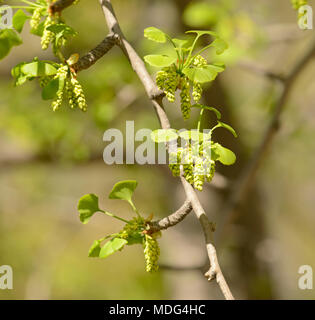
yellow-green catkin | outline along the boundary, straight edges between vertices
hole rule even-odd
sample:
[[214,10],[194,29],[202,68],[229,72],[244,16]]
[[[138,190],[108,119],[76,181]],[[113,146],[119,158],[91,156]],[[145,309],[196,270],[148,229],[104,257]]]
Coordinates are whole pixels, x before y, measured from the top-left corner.
[[194,175],[194,186],[197,190],[202,191],[204,182],[205,180],[205,170],[203,158],[199,157],[195,160],[194,171],[193,170]]
[[48,16],[45,21],[44,26],[43,34],[41,40],[41,45],[43,50],[47,50],[49,46],[49,44],[53,41],[55,37],[54,33],[47,29],[47,28],[56,23],[55,22],[54,19],[50,16]]
[[199,102],[199,101],[201,98],[203,90],[201,84],[196,82],[193,83],[193,88],[192,95],[195,102]]
[[182,157],[183,152],[183,148],[179,147],[177,150],[177,152],[174,152],[170,153],[170,160],[169,167],[173,175],[173,176],[178,177],[180,174],[180,168]]
[[44,76],[39,79],[39,84],[41,88],[42,86],[42,88],[46,86],[53,78],[52,76]]
[[190,118],[191,105],[190,90],[190,83],[187,77],[182,77],[181,80],[181,91],[180,95],[181,99],[181,109],[183,116],[184,119],[186,120]]
[[160,249],[157,240],[151,235],[145,234],[143,246],[144,248],[144,253],[146,265],[146,271],[149,272],[155,272],[157,271],[159,267],[158,265],[158,261],[160,253]]
[[32,30],[37,30],[39,26],[41,18],[41,10],[43,9],[39,8],[36,8],[34,11],[32,16],[30,20],[30,26]]
[[198,55],[194,58],[193,62],[193,66],[200,67],[205,66],[203,65],[207,65],[207,60],[200,55]]
[[[194,82],[193,84],[193,88],[192,95],[195,102],[199,102],[200,98],[201,100],[202,92],[203,92],[201,84],[197,82]],[[205,65],[207,65],[207,60],[200,55],[197,55],[194,59],[192,64],[196,67],[201,67]]]
[[215,172],[215,161],[211,159],[211,143],[206,141],[200,144],[198,143],[193,144],[189,143],[184,149],[181,154],[183,166],[183,173],[186,180],[198,190],[201,191],[203,190],[203,186],[205,181],[211,182]]
[[157,73],[156,78],[156,82],[159,89],[164,91],[165,94],[168,100],[173,103],[175,100],[175,92],[177,89],[179,82],[179,76],[176,71],[174,67],[166,67]]
[[73,109],[77,107],[76,100],[73,90],[74,90],[73,86],[70,79],[67,79],[66,82],[66,91],[69,105],[71,109]]
[[85,96],[83,90],[82,86],[76,78],[72,77],[71,80],[71,84],[73,88],[73,92],[75,100],[75,104],[83,111],[87,111],[87,105]]
[[[52,103],[52,107],[53,111],[57,111],[60,107],[62,103],[64,94],[64,88],[65,87],[61,86],[56,93],[57,97]],[[62,66],[58,69],[56,74],[54,77],[54,79],[58,79],[59,78],[61,80],[66,81],[67,75],[68,75],[68,71],[69,69],[67,65],[63,65],[65,66]]]

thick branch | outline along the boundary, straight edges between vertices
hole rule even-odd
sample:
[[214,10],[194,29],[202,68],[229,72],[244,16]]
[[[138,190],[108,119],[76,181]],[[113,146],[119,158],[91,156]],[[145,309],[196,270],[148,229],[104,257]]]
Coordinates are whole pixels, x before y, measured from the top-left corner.
[[191,212],[192,208],[191,202],[187,199],[182,206],[175,212],[168,216],[160,220],[151,222],[150,230],[152,233],[157,232],[161,230],[164,230],[177,224],[180,222]]
[[49,12],[53,14],[59,12],[60,12],[74,3],[77,0],[57,0],[49,6]]
[[80,58],[78,62],[71,66],[77,72],[86,69],[90,67],[94,64],[101,58],[116,44],[117,44],[118,39],[117,35],[113,34],[110,34],[106,36],[106,37],[102,42],[84,56]]
[[[171,127],[163,106],[163,94],[157,87],[145,67],[144,63],[133,48],[125,38],[121,30],[113,9],[110,0],[99,0],[102,7],[109,30],[120,37],[120,46],[126,56],[129,60],[133,69],[137,74],[145,89],[148,96],[152,102],[160,122],[162,128],[167,129]],[[218,263],[215,247],[213,246],[212,239],[212,227],[209,221],[193,187],[182,177],[180,178],[185,190],[187,198],[190,202],[202,226],[206,240],[208,254],[210,262],[210,270],[206,275],[210,281],[215,277],[226,299],[234,299],[224,278]],[[169,151],[173,145],[169,145]]]
[[221,234],[224,227],[231,218],[238,210],[240,206],[245,199],[256,176],[256,174],[272,143],[276,134],[280,127],[280,117],[285,107],[292,89],[298,77],[315,55],[315,41],[314,38],[311,47],[306,52],[304,56],[299,60],[288,75],[283,81],[283,86],[282,91],[276,103],[273,116],[257,149],[248,165],[242,173],[240,178],[233,188],[231,194],[226,202],[221,214],[222,216],[222,221],[217,235]]

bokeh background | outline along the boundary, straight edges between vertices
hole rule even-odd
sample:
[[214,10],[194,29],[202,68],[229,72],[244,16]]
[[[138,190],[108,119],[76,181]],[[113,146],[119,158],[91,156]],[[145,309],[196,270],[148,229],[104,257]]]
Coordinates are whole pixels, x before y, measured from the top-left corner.
[[[159,124],[141,85],[119,49],[115,48],[93,67],[78,76],[85,89],[89,107],[87,114],[71,110],[65,106],[59,112],[53,113],[48,102],[42,101],[37,84],[30,82],[19,88],[14,87],[10,72],[12,67],[22,61],[30,61],[35,55],[42,59],[54,59],[50,54],[41,51],[39,38],[30,35],[28,24],[22,33],[24,44],[15,48],[0,64],[0,263],[13,266],[14,273],[14,290],[0,291],[0,299],[222,299],[221,295],[215,283],[208,283],[198,267],[203,265],[206,257],[203,235],[193,213],[180,224],[164,232],[161,241],[161,270],[155,274],[146,274],[141,246],[131,246],[105,260],[87,258],[87,252],[93,241],[118,230],[122,225],[106,216],[96,216],[86,225],[81,225],[76,208],[78,199],[87,192],[99,195],[103,207],[126,218],[133,215],[128,205],[118,200],[109,200],[108,195],[113,185],[119,180],[134,179],[139,182],[135,195],[135,203],[142,213],[160,218],[176,210],[184,200],[182,187],[165,166],[139,165],[106,165],[102,160],[102,152],[106,145],[102,139],[105,129],[118,128],[124,132],[126,120],[134,120],[136,128],[158,128]],[[315,166],[315,105],[315,61],[304,70],[292,91],[282,118],[282,126],[260,170],[246,202],[236,219],[226,227],[218,249],[222,268],[235,296],[242,299],[315,299],[315,291],[298,289],[298,267],[306,264],[315,267]],[[229,181],[233,181],[248,161],[260,140],[272,114],[272,107],[280,92],[278,83],[250,71],[245,66],[252,63],[272,71],[286,74],[314,40],[314,30],[302,31],[297,27],[297,14],[292,8],[289,0],[265,1],[237,0],[197,1],[175,0],[114,0],[113,4],[126,36],[142,56],[161,49],[143,38],[143,29],[149,26],[157,26],[177,38],[189,29],[214,29],[229,43],[230,49],[220,58],[228,67],[206,91],[204,102],[217,107],[223,113],[223,120],[236,128],[240,137],[236,140],[228,133],[218,131],[216,138],[236,153],[239,159],[234,166],[217,170]],[[81,0],[80,4],[64,11],[66,21],[80,33],[72,40],[65,55],[76,52],[83,55],[105,37],[107,29],[98,1]],[[200,197],[211,219],[220,223],[220,209],[227,196],[224,180],[217,179],[221,188],[207,186]],[[178,106],[166,103],[166,108],[174,128],[195,126],[198,114],[194,113],[187,124],[182,121]],[[205,119],[204,126],[214,121],[210,113]]]

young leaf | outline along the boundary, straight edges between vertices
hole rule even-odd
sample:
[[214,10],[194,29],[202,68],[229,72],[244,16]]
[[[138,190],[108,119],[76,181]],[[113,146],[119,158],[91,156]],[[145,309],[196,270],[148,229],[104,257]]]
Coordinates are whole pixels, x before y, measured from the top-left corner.
[[0,30],[0,60],[4,58],[4,57],[8,55],[12,48],[13,47],[22,44],[22,40],[20,36],[13,30],[9,29]]
[[154,27],[149,27],[144,30],[144,36],[150,40],[153,41],[160,43],[165,43],[167,39],[167,38],[165,33],[159,29]]
[[99,256],[101,249],[100,245],[101,241],[99,240],[95,240],[89,250],[88,256],[91,257],[99,257]]
[[178,49],[179,47],[179,49],[184,47],[188,45],[189,44],[189,40],[186,40],[174,38],[172,40],[174,44],[175,44]]
[[227,165],[231,165],[235,163],[236,159],[236,157],[234,153],[230,150],[224,147],[218,143],[216,143],[212,145],[212,147],[214,150],[215,154],[219,155],[218,156],[217,160],[221,162],[222,164]]
[[11,74],[15,79],[15,86],[21,85],[27,81],[28,77],[23,74],[21,70],[22,66],[26,64],[26,62],[23,62],[16,65],[16,66],[11,69]]
[[53,24],[46,29],[52,32],[57,36],[57,35],[72,36],[76,36],[77,34],[77,33],[74,29],[67,25],[62,23],[58,24]]
[[149,64],[156,67],[165,67],[169,66],[175,62],[177,58],[176,57],[172,57],[165,55],[146,55],[144,58],[145,61]]
[[96,212],[101,211],[99,208],[98,202],[98,198],[96,195],[92,194],[88,194],[80,198],[78,205],[78,209],[80,216],[80,221],[84,224],[88,223],[90,219]]
[[223,53],[227,48],[228,50],[228,45],[223,39],[219,38],[216,39],[209,45],[216,48],[216,53],[219,55]]
[[113,238],[104,245],[101,249],[99,253],[99,257],[102,258],[106,258],[112,254],[120,250],[124,247],[127,242],[125,239],[117,238]]
[[206,65],[202,67],[198,67],[190,68],[188,67],[183,70],[183,72],[191,81],[195,82],[204,83],[209,82],[214,80],[218,74],[220,72],[224,71],[224,68],[219,66],[213,65]]
[[29,77],[35,77],[50,76],[56,74],[57,70],[52,64],[41,61],[35,61],[33,62],[24,64],[21,68],[21,72],[25,75]]
[[195,129],[193,130],[186,130],[179,133],[179,136],[182,138],[187,141],[191,140],[196,141],[200,141],[206,140],[210,138],[210,136],[208,133],[204,133],[199,131]]
[[218,119],[222,118],[221,117],[221,114],[216,108],[207,106],[200,104],[195,104],[193,105],[192,106],[192,107],[196,107],[201,108],[208,110],[209,110],[215,113]]
[[203,30],[188,30],[190,31],[186,31],[186,33],[196,33],[198,37],[198,38],[204,35],[211,35],[217,38],[218,38],[218,34],[216,32]]
[[137,186],[137,181],[133,180],[124,180],[126,181],[121,181],[115,184],[110,194],[109,195],[109,199],[120,199],[125,200],[129,202],[131,202],[132,197],[133,193]]
[[54,79],[49,82],[43,89],[42,92],[42,98],[43,100],[47,100],[54,99],[57,92],[60,87],[60,78],[56,79]]
[[218,121],[218,125],[215,127],[219,128],[217,127],[222,127],[226,129],[232,133],[235,138],[237,137],[237,133],[236,132],[231,126],[220,121]]
[[13,26],[20,34],[26,21],[27,20],[31,18],[25,14],[23,10],[19,9],[14,15],[12,20]]
[[178,134],[177,134],[175,129],[156,129],[158,130],[154,130],[151,134],[151,138],[154,142],[158,143],[167,142],[174,140],[175,140],[178,138]]

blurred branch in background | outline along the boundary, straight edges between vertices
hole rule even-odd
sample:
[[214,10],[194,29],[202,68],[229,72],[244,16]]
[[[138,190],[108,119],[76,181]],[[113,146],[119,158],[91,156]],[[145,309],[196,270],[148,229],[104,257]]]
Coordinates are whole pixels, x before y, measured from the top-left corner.
[[264,159],[274,139],[276,134],[280,128],[280,121],[281,115],[285,108],[291,91],[297,79],[315,55],[315,39],[312,39],[312,43],[310,47],[287,75],[282,82],[282,91],[275,105],[274,111],[270,122],[252,158],[248,164],[234,184],[232,191],[227,201],[226,201],[221,214],[222,218],[220,226],[219,225],[217,236],[220,237],[223,229],[230,219],[235,215],[246,198],[254,181],[256,174]]

